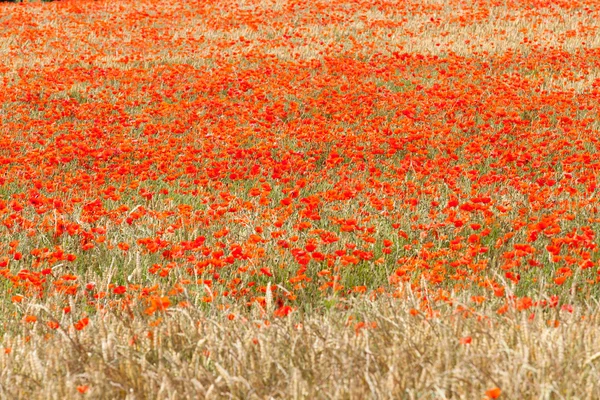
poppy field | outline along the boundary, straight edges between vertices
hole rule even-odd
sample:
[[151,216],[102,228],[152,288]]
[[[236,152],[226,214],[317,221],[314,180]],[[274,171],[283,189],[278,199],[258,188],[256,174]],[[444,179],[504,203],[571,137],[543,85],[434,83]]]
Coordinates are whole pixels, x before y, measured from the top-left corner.
[[593,398],[600,388],[600,306],[599,203],[600,91],[600,8],[596,1],[362,1],[358,0],[86,1],[0,3],[0,398],[415,398]]

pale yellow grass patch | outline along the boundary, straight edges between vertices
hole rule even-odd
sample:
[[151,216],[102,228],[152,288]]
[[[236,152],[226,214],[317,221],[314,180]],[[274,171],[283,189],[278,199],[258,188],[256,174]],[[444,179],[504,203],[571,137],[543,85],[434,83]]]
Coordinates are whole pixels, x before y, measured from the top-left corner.
[[[77,387],[87,386],[90,398],[161,399],[205,398],[268,399],[365,399],[479,399],[489,388],[500,387],[504,398],[567,398],[594,399],[600,390],[600,313],[596,305],[573,312],[554,310],[530,318],[530,311],[501,317],[490,310],[466,318],[448,308],[438,318],[428,319],[410,314],[412,300],[380,300],[375,302],[361,300],[351,305],[350,311],[332,311],[301,316],[297,312],[289,318],[266,323],[258,311],[230,311],[236,318],[230,322],[224,314],[190,309],[168,311],[156,328],[149,327],[147,318],[130,319],[124,315],[108,314],[96,317],[86,329],[80,332],[70,331],[44,335],[41,326],[26,328],[11,325],[3,340],[4,351],[0,352],[0,397],[14,399],[64,399],[78,396]],[[357,330],[358,321],[365,323],[365,327]]]
[[[550,15],[542,16],[503,7],[493,7],[484,19],[467,23],[459,22],[462,14],[468,22],[471,18],[465,10],[435,2],[430,3],[431,14],[385,13],[377,9],[361,12],[347,11],[347,23],[293,24],[291,20],[275,20],[266,25],[244,26],[225,31],[207,27],[207,16],[188,15],[179,17],[177,13],[166,9],[162,12],[173,12],[173,23],[168,26],[142,25],[136,28],[156,28],[162,40],[159,48],[148,46],[141,61],[206,65],[208,60],[216,56],[238,57],[263,54],[274,55],[283,60],[299,60],[321,59],[327,55],[350,52],[358,56],[367,56],[377,52],[384,54],[399,52],[442,55],[452,53],[464,56],[477,54],[499,55],[509,51],[528,52],[535,48],[553,48],[572,53],[582,48],[600,48],[599,24],[596,15],[557,10]],[[132,61],[122,61],[128,54],[141,52],[135,46],[152,40],[142,38],[139,31],[125,31],[114,34],[102,35],[102,24],[110,25],[110,19],[121,13],[144,12],[133,7],[107,3],[95,11],[66,21],[56,15],[56,5],[32,8],[26,12],[38,24],[35,29],[55,32],[60,45],[51,41],[43,47],[26,39],[27,27],[21,27],[18,33],[0,37],[0,57],[10,57],[12,68],[58,65],[73,54],[96,54],[92,64],[97,66],[126,68]],[[239,6],[253,9],[277,11],[283,6],[282,2],[272,2],[251,6],[241,1]],[[192,44],[185,44],[191,38],[201,40]],[[96,26],[95,30],[89,31],[92,24]]]

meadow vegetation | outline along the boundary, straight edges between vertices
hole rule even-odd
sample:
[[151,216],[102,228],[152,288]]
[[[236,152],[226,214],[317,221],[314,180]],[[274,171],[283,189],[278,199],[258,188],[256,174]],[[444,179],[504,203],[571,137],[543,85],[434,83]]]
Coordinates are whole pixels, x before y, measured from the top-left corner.
[[412,1],[357,0],[83,1],[0,3],[0,338],[0,398],[90,398],[123,399],[238,398],[432,399],[595,398],[600,391],[600,256],[598,252],[599,205],[600,11],[595,1]]

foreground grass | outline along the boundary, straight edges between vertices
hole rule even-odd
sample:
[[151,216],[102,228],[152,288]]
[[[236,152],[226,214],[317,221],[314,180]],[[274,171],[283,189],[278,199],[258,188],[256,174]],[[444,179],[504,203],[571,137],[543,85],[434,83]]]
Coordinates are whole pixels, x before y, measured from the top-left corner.
[[151,328],[143,317],[133,319],[126,313],[107,312],[82,331],[59,331],[44,335],[40,326],[5,334],[5,351],[0,354],[0,393],[3,398],[65,399],[85,395],[93,398],[162,399],[207,398],[261,399],[268,398],[297,399],[361,399],[365,398],[396,399],[474,399],[497,395],[500,387],[502,398],[570,398],[593,399],[600,389],[600,315],[598,304],[574,311],[554,309],[537,315],[522,313],[501,315],[483,308],[473,315],[449,306],[435,318],[427,318],[413,309],[410,300],[382,299],[376,301],[360,300],[352,304],[340,304],[326,312],[291,316],[285,319],[264,320],[259,310],[224,313],[191,309],[168,312],[156,320]]

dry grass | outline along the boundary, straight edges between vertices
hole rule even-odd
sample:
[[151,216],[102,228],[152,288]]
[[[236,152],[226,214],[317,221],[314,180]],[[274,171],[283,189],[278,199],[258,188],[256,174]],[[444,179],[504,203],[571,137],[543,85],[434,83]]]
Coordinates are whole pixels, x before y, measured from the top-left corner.
[[[203,398],[266,399],[364,399],[478,399],[490,388],[502,387],[503,398],[534,398],[543,399],[566,398],[594,399],[600,388],[600,315],[597,304],[574,313],[556,310],[532,317],[527,313],[500,316],[485,309],[467,318],[449,308],[433,319],[411,314],[411,300],[380,299],[375,301],[362,300],[352,304],[340,304],[327,312],[265,322],[257,310],[234,312],[235,320],[229,320],[224,313],[193,309],[174,311],[160,317],[156,328],[149,328],[143,318],[132,320],[116,313],[103,314],[82,332],[60,332],[47,336],[35,328],[5,334],[4,345],[8,350],[0,355],[1,397],[15,399],[56,399],[75,398],[81,385],[89,386],[88,396],[92,398],[161,399]],[[358,322],[364,322],[366,326],[360,330]]]

